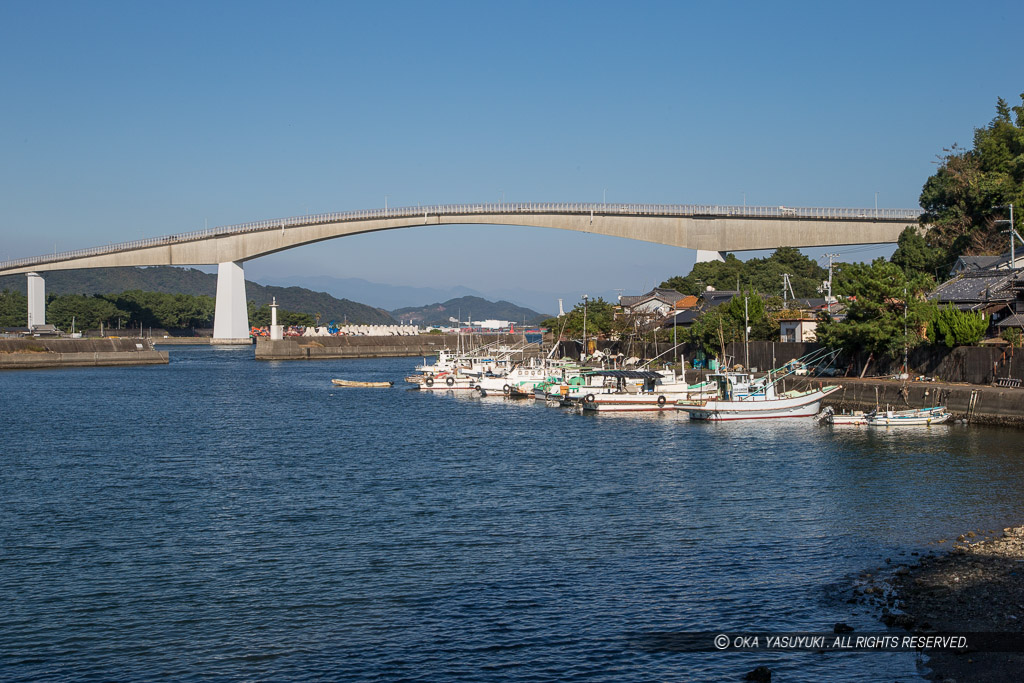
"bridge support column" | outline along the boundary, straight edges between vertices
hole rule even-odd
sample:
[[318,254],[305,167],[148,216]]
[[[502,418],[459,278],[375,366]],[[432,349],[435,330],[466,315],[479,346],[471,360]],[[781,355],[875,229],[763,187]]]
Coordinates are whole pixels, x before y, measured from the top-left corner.
[[213,340],[213,344],[251,344],[243,268],[240,262],[223,262],[218,265],[217,289]]
[[41,326],[45,324],[45,281],[40,275],[34,272],[27,273],[27,292],[28,296],[27,319],[27,325],[30,331],[37,326]]
[[717,251],[696,250],[696,263],[714,261],[724,262],[726,253]]

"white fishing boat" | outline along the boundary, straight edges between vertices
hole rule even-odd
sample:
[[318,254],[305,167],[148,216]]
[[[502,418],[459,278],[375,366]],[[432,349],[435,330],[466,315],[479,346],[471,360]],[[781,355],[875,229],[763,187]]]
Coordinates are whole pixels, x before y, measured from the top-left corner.
[[418,386],[421,391],[466,391],[474,389],[476,378],[462,374],[460,370],[457,369],[449,372],[443,372],[430,376],[426,376]]
[[678,400],[709,398],[717,395],[717,384],[711,381],[690,385],[670,371],[630,370],[594,371],[586,374],[615,380],[615,387],[605,386],[597,393],[583,393],[588,390],[583,386],[576,392],[576,397],[582,396],[581,401],[583,410],[600,412],[615,411],[654,411],[673,410]]
[[813,390],[776,392],[776,386],[785,374],[775,377],[770,373],[765,377],[752,381],[744,394],[735,390],[727,375],[718,377],[718,394],[715,399],[699,400],[684,400],[677,402],[676,408],[689,414],[690,419],[718,421],[749,419],[765,419],[811,417],[817,414],[822,400],[831,393],[840,390],[839,386],[828,386]]
[[[486,376],[503,375],[513,367],[515,357],[524,355],[527,344],[523,343],[512,347],[495,343],[464,353],[454,353],[445,349],[439,350],[436,363],[421,363],[414,368],[419,374],[406,377],[406,381],[422,388],[463,388],[472,389],[475,381]],[[470,386],[462,386],[461,378],[466,378]],[[438,387],[439,382],[444,382],[448,387]]]
[[537,387],[544,387],[545,397],[549,403],[554,402],[562,406],[570,406],[582,404],[588,396],[615,392],[621,381],[636,388],[644,381],[640,375],[643,371],[615,371],[620,372],[632,372],[635,376],[621,379],[612,374],[604,374],[611,371],[601,371],[590,368],[584,368],[577,374],[572,374],[561,382],[539,385]]
[[567,369],[571,370],[576,367],[575,362],[570,360],[555,360],[549,359],[532,359],[527,362],[518,364],[506,373],[500,374],[491,374],[480,377],[476,383],[477,390],[484,395],[493,394],[501,394],[514,398],[533,397],[536,386],[547,381],[551,382],[562,378]]
[[896,411],[890,410],[876,413],[867,417],[867,425],[879,427],[920,426],[927,426],[941,424],[952,420],[952,414],[943,405],[938,407]]

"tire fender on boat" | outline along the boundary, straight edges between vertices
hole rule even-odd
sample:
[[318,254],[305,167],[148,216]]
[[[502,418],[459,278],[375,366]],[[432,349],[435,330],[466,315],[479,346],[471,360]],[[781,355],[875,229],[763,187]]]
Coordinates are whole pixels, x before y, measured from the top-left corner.
[[447,377],[445,381],[447,385],[449,387],[453,386],[455,382],[454,377],[450,376],[448,377]]
[[511,393],[511,388],[509,384],[505,384],[502,389],[503,393],[507,395]]
[[433,377],[432,376],[428,376],[424,382],[425,386],[430,387],[432,387],[434,383]]
[[589,403],[593,403],[595,400],[595,396],[592,394],[587,394],[584,399],[585,402]]
[[664,395],[660,395],[658,398],[657,402],[659,406],[664,406],[666,402],[666,398]]

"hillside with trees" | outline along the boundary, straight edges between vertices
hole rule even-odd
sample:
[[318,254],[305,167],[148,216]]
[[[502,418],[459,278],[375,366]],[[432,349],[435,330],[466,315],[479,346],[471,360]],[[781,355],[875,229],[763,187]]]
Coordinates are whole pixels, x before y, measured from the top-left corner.
[[[984,127],[975,130],[972,148],[964,149],[955,144],[940,155],[937,171],[925,181],[919,200],[923,210],[920,228],[908,228],[901,236],[890,262],[880,258],[871,264],[838,264],[834,285],[835,292],[850,298],[845,321],[827,320],[818,327],[818,339],[829,346],[894,358],[905,349],[928,343],[948,347],[978,343],[988,330],[989,320],[982,314],[938,306],[924,297],[937,281],[945,280],[955,260],[963,255],[997,255],[1009,252],[1008,213],[1005,205],[1024,203],[1024,94],[1020,95],[1022,104],[1011,108],[1001,97],[997,100],[995,117]],[[1015,228],[1020,232],[1021,212],[1014,212]]]
[[795,297],[812,297],[821,296],[819,289],[822,283],[828,276],[827,270],[794,247],[781,247],[768,257],[742,261],[733,254],[728,254],[725,260],[696,263],[688,275],[673,277],[661,283],[660,287],[675,290],[685,294],[698,295],[710,286],[718,290],[736,290],[749,288],[767,295],[782,295],[783,274],[788,272]]
[[[216,275],[203,272],[193,268],[180,268],[168,266],[158,266],[145,268],[130,267],[99,269],[85,269],[45,272],[46,294],[112,295],[132,291],[184,295],[213,298],[216,294]],[[322,322],[334,321],[367,324],[394,324],[395,320],[385,311],[345,299],[338,299],[324,292],[316,292],[298,287],[273,287],[246,281],[246,298],[258,308],[268,305],[275,296],[278,304],[289,311],[307,314],[314,320],[318,315]],[[0,289],[25,294],[27,290],[27,279],[22,275],[0,277]],[[211,323],[194,326],[208,327]]]
[[423,326],[437,325],[444,326],[452,325],[450,318],[460,319],[464,322],[470,320],[507,320],[517,324],[535,325],[547,317],[531,309],[519,306],[507,301],[492,302],[484,298],[473,296],[465,296],[438,303],[430,304],[425,306],[401,308],[390,312],[392,316],[401,321]]
[[[919,200],[924,211],[920,224],[930,226],[926,233],[912,231],[916,235],[903,239],[892,260],[903,268],[943,275],[960,255],[996,255],[1009,251],[1009,237],[1004,233],[1008,226],[997,221],[1009,219],[1005,206],[1012,203],[1019,208],[1024,202],[1024,92],[1021,105],[1012,107],[1002,98],[997,99],[995,117],[986,126],[975,129],[972,146],[969,150],[954,144],[938,157],[938,169],[925,183]],[[1017,211],[1014,218],[1019,233],[1024,211]]]

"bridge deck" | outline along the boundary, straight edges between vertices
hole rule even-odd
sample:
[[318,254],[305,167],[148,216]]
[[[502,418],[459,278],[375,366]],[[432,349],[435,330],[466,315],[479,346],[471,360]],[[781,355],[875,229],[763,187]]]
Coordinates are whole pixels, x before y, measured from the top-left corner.
[[466,217],[479,216],[482,223],[487,223],[486,217],[502,217],[502,223],[508,223],[510,217],[540,215],[714,219],[754,219],[808,222],[821,221],[839,221],[906,224],[916,222],[922,211],[914,209],[824,208],[772,206],[666,205],[644,204],[563,203],[484,203],[390,208],[329,213],[259,221],[196,231],[0,262],[0,273],[93,257],[266,231],[339,223],[419,218],[443,223],[446,216],[464,224]]

